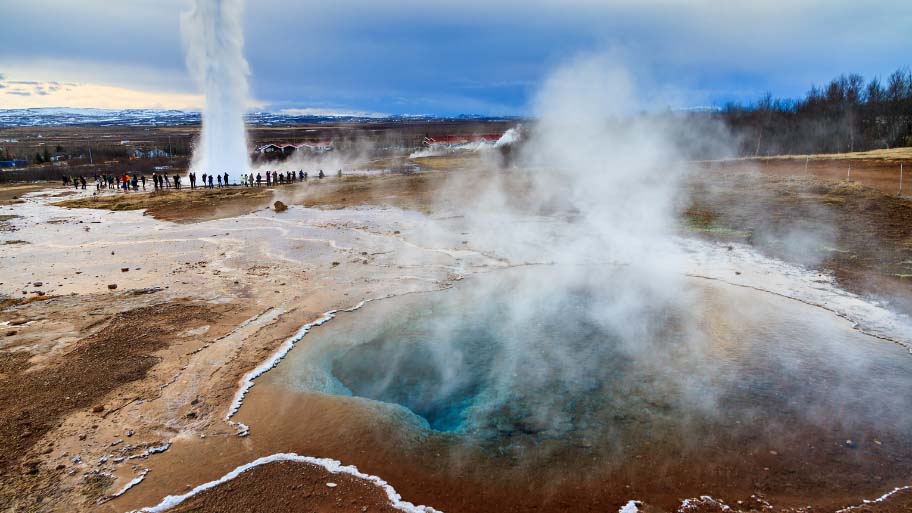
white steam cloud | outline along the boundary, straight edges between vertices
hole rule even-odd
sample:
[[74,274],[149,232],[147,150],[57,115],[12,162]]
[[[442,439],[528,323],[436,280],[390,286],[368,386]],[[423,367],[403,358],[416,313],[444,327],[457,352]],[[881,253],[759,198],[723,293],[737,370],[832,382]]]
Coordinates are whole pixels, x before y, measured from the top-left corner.
[[243,7],[243,0],[194,0],[192,9],[181,17],[181,26],[186,46],[186,58],[188,69],[203,91],[206,97],[202,120],[202,134],[193,155],[191,170],[212,173],[227,173],[235,179],[249,170],[249,158],[244,120],[244,111],[248,96],[248,84],[249,66],[243,55],[243,35],[241,26]]

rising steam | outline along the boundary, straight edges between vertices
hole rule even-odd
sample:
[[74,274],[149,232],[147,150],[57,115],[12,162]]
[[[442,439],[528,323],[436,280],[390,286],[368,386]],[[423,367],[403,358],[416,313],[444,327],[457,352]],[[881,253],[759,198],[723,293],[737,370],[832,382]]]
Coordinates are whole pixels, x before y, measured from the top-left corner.
[[191,169],[200,172],[228,173],[236,179],[250,168],[244,119],[244,111],[248,96],[248,84],[249,66],[243,55],[243,37],[241,23],[243,4],[242,0],[193,0],[192,9],[181,17],[181,26],[186,48],[186,61],[190,72],[204,92],[206,100],[202,116],[202,131],[198,146],[194,151]]

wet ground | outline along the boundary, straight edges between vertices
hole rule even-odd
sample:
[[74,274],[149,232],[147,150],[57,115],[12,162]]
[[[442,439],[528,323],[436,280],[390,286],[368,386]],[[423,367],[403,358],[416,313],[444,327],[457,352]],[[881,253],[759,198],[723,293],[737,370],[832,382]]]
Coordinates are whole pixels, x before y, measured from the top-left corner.
[[[712,379],[669,355],[675,378],[700,391],[735,382],[704,417],[680,419],[674,407],[622,389],[617,395],[644,404],[621,416],[571,415],[567,425],[541,426],[505,411],[473,427],[431,402],[423,420],[392,402],[423,410],[405,394],[372,394],[373,382],[348,382],[361,398],[278,382],[311,342],[333,333],[347,333],[344,343],[355,343],[378,311],[395,335],[395,321],[438,302],[421,295],[382,301],[340,316],[306,336],[278,367],[260,377],[231,421],[248,424],[250,433],[224,420],[244,375],[271,358],[304,325],[330,310],[355,306],[363,299],[445,289],[467,277],[464,288],[438,293],[444,298],[486,278],[475,274],[551,262],[546,247],[517,247],[510,226],[474,226],[459,209],[484,190],[485,176],[477,172],[453,173],[464,164],[450,159],[438,164],[445,172],[326,179],[323,183],[247,192],[92,195],[56,187],[18,196],[0,210],[0,291],[4,298],[5,363],[0,377],[26,397],[49,402],[35,419],[17,417],[38,427],[10,443],[22,455],[7,457],[0,498],[15,511],[125,510],[157,504],[166,494],[180,494],[262,456],[282,452],[334,458],[389,481],[407,500],[450,511],[564,509],[616,510],[631,500],[647,501],[639,511],[721,511],[721,504],[710,500],[682,502],[686,497],[708,492],[736,509],[759,509],[770,499],[784,512],[815,503],[814,511],[830,511],[890,492],[909,461],[902,419],[865,410],[889,410],[884,400],[904,401],[908,394],[876,395],[872,387],[901,390],[907,349],[898,317],[909,291],[903,270],[912,239],[904,221],[909,202],[857,184],[780,177],[745,181],[743,170],[712,181],[722,188],[696,197],[696,210],[687,211],[681,234],[704,237],[704,242],[681,240],[690,265],[679,273],[718,308],[702,315],[702,327],[715,333],[704,360],[720,363]],[[263,503],[237,502],[253,509],[294,503],[318,511],[359,511],[380,504],[321,468],[292,462],[261,464],[249,475],[205,492],[182,507],[208,511],[231,511],[230,497],[271,494]],[[839,250],[808,262],[778,249],[787,229],[808,218],[818,244]],[[546,210],[526,211],[522,223],[551,234],[572,219]],[[737,305],[756,305],[778,320],[731,324]],[[908,505],[908,494],[900,492],[858,511],[891,511]],[[758,213],[773,212],[776,223],[760,223],[761,216],[735,216],[739,197]],[[580,420],[627,434],[578,436]],[[86,393],[75,407],[53,401],[67,388]],[[644,422],[667,435],[638,437],[634,426]],[[825,330],[807,338],[803,321],[819,318]],[[389,361],[352,353],[349,372],[367,358],[391,366]],[[109,350],[79,366],[80,350]],[[338,485],[331,493],[316,493],[318,483],[331,479]],[[287,472],[300,472],[310,489],[289,482]],[[292,206],[285,214],[268,209],[276,198]],[[458,393],[479,396],[479,379]],[[50,205],[72,199],[91,210]],[[443,299],[438,309],[418,321],[450,311]],[[812,350],[829,340],[841,351]],[[505,175],[513,190],[522,192],[524,184]],[[598,368],[625,371],[606,359]],[[394,336],[386,344],[404,343],[409,338]],[[595,254],[587,265],[606,265]],[[770,372],[793,379],[767,380]]]

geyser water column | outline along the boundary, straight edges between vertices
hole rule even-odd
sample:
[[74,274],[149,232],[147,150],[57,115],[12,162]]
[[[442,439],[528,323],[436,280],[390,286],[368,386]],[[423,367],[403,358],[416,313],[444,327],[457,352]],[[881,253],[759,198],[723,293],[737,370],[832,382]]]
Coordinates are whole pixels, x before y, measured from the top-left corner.
[[244,119],[248,90],[249,65],[243,55],[243,35],[241,26],[243,6],[243,0],[193,0],[191,10],[182,16],[181,26],[186,48],[186,60],[190,72],[205,93],[205,105],[203,110],[201,135],[193,154],[191,170],[198,172],[229,174],[234,181],[249,170],[249,157]]

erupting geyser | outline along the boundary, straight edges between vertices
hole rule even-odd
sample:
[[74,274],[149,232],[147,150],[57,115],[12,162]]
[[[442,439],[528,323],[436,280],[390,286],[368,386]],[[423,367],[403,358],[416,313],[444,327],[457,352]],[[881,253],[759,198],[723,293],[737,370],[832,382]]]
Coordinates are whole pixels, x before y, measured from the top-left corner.
[[194,0],[192,9],[182,17],[181,23],[187,49],[187,64],[190,72],[200,85],[205,95],[205,105],[202,115],[202,127],[201,136],[194,154],[191,169],[201,172],[228,173],[236,178],[249,170],[249,159],[244,121],[244,113],[247,99],[249,67],[243,55],[243,37],[241,25],[242,0]]

